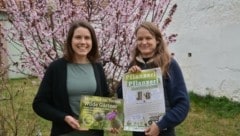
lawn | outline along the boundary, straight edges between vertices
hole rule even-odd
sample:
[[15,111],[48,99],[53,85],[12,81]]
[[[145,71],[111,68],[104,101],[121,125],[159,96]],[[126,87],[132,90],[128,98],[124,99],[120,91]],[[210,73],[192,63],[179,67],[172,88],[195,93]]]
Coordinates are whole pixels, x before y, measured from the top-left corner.
[[[32,110],[31,104],[34,96],[38,88],[39,80],[34,78],[27,79],[22,79],[6,81],[0,81],[0,136],[48,136],[50,129],[50,122],[43,119],[37,116]],[[240,103],[229,101],[226,97],[216,98],[209,95],[204,97],[199,96],[191,92],[189,92],[191,103],[191,108],[188,116],[185,121],[176,128],[177,136],[236,136],[240,134]],[[130,136],[130,132],[124,132],[118,135],[121,136]]]

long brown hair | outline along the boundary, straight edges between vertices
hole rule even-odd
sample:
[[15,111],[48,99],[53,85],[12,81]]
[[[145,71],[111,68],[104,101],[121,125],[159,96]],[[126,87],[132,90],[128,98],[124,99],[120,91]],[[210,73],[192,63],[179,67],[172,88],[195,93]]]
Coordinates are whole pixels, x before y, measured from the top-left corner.
[[71,43],[72,45],[72,40],[74,32],[77,28],[82,27],[88,29],[91,35],[92,43],[92,48],[90,52],[88,53],[87,58],[88,58],[90,62],[96,62],[100,57],[98,48],[98,44],[96,34],[94,29],[90,24],[89,22],[83,21],[76,21],[72,23],[68,32],[66,42],[64,45],[64,58],[69,61],[72,62],[73,62],[73,60],[74,52]]
[[[156,39],[157,43],[156,49],[153,57],[152,57],[154,65],[161,68],[164,77],[165,76],[166,76],[168,72],[168,68],[170,63],[171,57],[170,53],[168,51],[166,41],[165,43],[162,35],[158,27],[154,23],[150,22],[144,22],[138,26],[135,31],[135,35],[137,35],[137,33],[140,28],[144,28],[150,32]],[[137,47],[136,45],[135,51],[133,55],[133,57],[132,64],[136,64],[136,57],[142,54],[140,52]]]

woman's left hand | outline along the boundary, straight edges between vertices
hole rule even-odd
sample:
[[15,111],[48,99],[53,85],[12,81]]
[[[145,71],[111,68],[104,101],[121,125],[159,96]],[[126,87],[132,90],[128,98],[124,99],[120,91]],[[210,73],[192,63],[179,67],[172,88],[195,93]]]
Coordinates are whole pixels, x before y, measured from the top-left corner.
[[150,127],[145,130],[145,135],[148,136],[157,136],[161,133],[160,132],[159,128],[155,122],[154,122],[149,126]]

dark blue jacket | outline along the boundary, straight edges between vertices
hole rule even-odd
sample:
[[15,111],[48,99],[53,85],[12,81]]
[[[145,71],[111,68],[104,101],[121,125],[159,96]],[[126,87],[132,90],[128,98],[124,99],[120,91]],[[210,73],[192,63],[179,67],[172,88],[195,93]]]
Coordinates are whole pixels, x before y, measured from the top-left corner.
[[[181,70],[177,62],[172,57],[170,64],[167,77],[163,77],[163,81],[165,97],[166,109],[166,113],[161,120],[156,123],[159,127],[161,131],[167,130],[167,129],[171,130],[185,119],[189,111],[190,104],[186,86],[185,83]],[[148,69],[156,67],[151,63],[147,63],[139,62],[138,60],[137,65],[143,69]],[[117,91],[119,99],[120,98],[122,98],[122,89],[121,85],[120,85]]]
[[[47,69],[47,70],[43,78],[38,91],[34,99],[33,104],[33,110],[40,116],[48,120],[52,121],[52,123],[51,136],[57,136],[61,134],[67,133],[74,130],[64,121],[64,119],[66,115],[70,115],[74,116],[73,112],[70,107],[67,90],[66,84],[67,76],[67,62],[65,59],[61,58],[51,63]],[[97,96],[107,96],[109,95],[108,88],[104,72],[101,64],[99,63],[94,63],[93,66],[97,84],[97,88],[95,94]],[[103,136],[103,131],[95,131],[92,133],[98,133],[93,136]]]

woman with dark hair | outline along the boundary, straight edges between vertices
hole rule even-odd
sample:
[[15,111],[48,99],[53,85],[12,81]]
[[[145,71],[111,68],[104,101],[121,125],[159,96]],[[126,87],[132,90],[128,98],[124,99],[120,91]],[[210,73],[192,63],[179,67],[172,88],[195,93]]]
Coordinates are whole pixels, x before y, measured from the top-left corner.
[[45,119],[52,121],[51,136],[73,136],[77,135],[86,136],[103,136],[103,131],[99,130],[80,130],[80,126],[78,120],[80,108],[80,96],[82,95],[109,96],[108,88],[104,72],[102,65],[98,62],[99,56],[98,45],[96,36],[95,32],[93,28],[88,22],[81,21],[77,21],[71,24],[67,37],[66,43],[64,46],[64,57],[54,61],[50,64],[45,73],[33,102],[33,110],[40,116]]
[[[175,59],[171,57],[170,53],[168,52],[166,43],[164,41],[161,33],[158,27],[154,24],[150,22],[144,22],[138,27],[135,32],[136,38],[136,45],[135,52],[133,55],[133,59],[127,72],[141,72],[142,69],[161,68],[162,74],[164,93],[166,112],[164,116],[156,122],[154,122],[143,132],[133,132],[133,136],[175,136],[174,127],[181,123],[186,117],[189,111],[189,99],[183,76],[180,68],[178,64]],[[117,91],[119,99],[123,97],[122,92],[122,88],[121,83]]]

